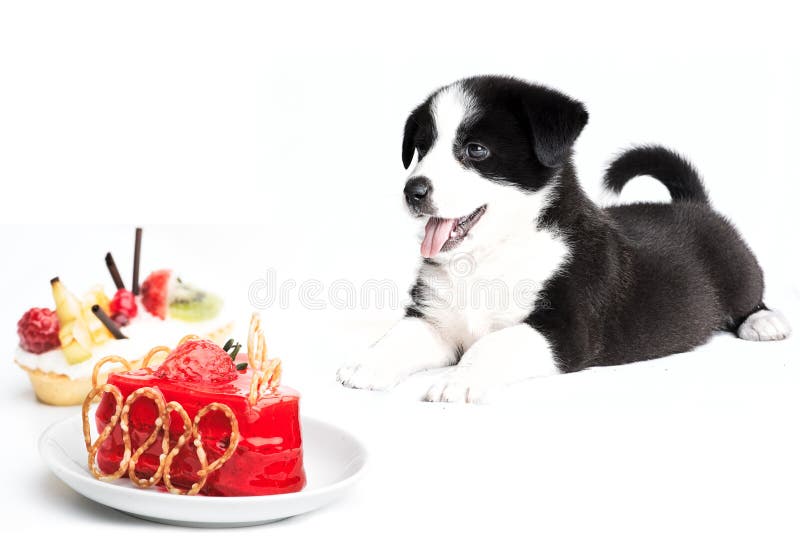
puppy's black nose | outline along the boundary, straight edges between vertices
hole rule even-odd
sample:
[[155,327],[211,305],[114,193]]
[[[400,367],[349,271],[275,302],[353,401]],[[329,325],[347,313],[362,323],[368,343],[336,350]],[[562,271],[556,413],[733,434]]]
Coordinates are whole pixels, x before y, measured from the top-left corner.
[[415,177],[408,180],[404,188],[404,192],[407,203],[411,205],[422,203],[428,195],[431,189],[430,181],[424,177]]

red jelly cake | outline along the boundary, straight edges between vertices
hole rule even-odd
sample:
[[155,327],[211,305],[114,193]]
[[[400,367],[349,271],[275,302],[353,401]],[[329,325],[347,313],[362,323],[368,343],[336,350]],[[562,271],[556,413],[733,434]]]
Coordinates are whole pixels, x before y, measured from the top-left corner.
[[[102,359],[95,368],[92,391],[88,394],[83,407],[83,423],[90,472],[101,481],[127,477],[139,487],[161,486],[174,493],[216,496],[248,496],[298,492],[305,484],[299,416],[299,394],[291,388],[280,386],[281,363],[276,359],[267,359],[265,341],[258,316],[254,315],[251,322],[246,354],[240,351],[241,345],[230,340],[222,347],[209,340],[187,337],[172,351],[166,347],[155,347],[143,361],[141,369],[110,373],[105,384],[97,384],[100,369],[109,362],[126,363],[124,359],[112,356]],[[89,408],[97,395],[103,396],[94,415],[99,438],[91,442]],[[160,365],[150,365],[158,354],[168,354]]]

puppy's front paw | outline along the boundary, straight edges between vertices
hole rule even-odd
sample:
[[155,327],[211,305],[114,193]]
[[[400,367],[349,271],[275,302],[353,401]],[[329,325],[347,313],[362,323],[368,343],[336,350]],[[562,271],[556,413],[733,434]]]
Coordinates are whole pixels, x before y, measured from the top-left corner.
[[343,385],[350,388],[374,390],[386,390],[391,388],[404,378],[391,370],[377,368],[367,363],[356,362],[342,366],[337,373],[337,380]]
[[433,384],[425,395],[424,400],[430,402],[439,402],[485,404],[490,401],[490,392],[498,386],[492,382],[489,376],[481,373],[469,366],[455,366],[453,371],[443,376],[440,380]]

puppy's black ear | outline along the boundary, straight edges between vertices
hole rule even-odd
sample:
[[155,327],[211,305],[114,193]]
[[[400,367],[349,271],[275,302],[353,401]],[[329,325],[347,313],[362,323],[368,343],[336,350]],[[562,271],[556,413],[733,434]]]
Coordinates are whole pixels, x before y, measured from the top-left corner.
[[419,128],[418,120],[419,108],[416,108],[409,116],[405,125],[403,142],[402,147],[402,159],[405,170],[406,168],[407,170],[413,158],[415,148],[415,140],[417,132]]
[[579,102],[559,92],[540,86],[531,86],[527,93],[523,96],[523,104],[527,117],[532,137],[534,151],[538,160],[547,167],[556,167],[564,163],[570,155],[573,144],[588,121],[588,114],[583,105]]

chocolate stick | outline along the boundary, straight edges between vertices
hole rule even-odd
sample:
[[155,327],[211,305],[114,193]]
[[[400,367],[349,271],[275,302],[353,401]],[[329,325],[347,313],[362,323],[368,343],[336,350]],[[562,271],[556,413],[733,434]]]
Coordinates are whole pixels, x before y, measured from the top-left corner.
[[110,252],[105,255],[105,261],[108,269],[111,275],[117,289],[124,289],[124,283],[121,277],[114,260],[112,255]]
[[122,333],[117,325],[105,312],[99,305],[95,304],[91,309],[95,315],[113,335],[115,339],[126,339],[127,337]]
[[135,295],[139,295],[140,291],[139,280],[139,271],[141,248],[142,228],[136,228],[133,272],[132,293]]

